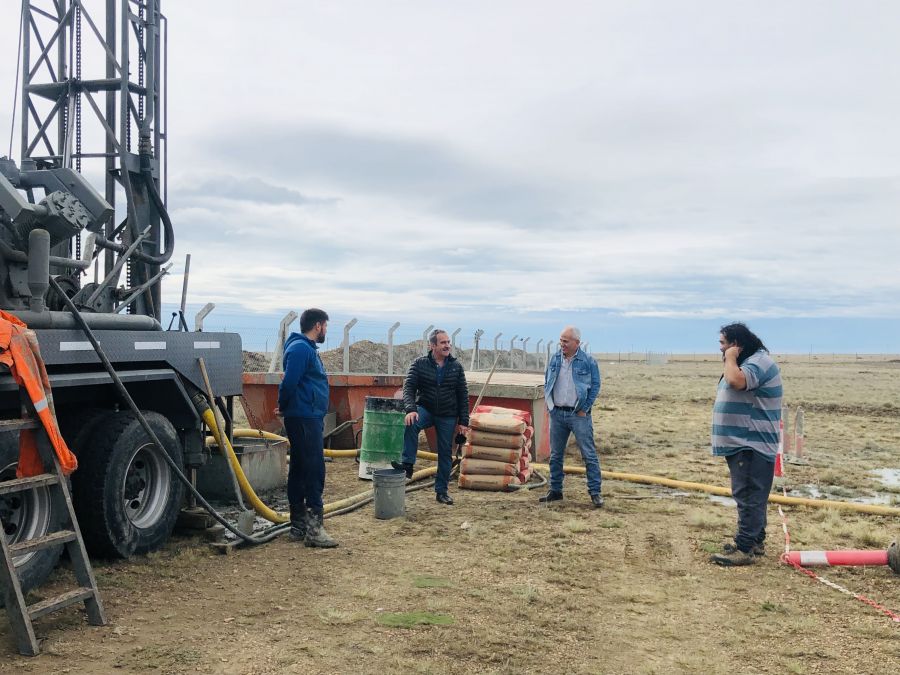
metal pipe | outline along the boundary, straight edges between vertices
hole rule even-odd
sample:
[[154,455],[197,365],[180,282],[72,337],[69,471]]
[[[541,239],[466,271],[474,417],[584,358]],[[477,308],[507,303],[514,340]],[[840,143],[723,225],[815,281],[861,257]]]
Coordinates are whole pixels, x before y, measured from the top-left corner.
[[[84,313],[81,318],[93,329],[102,330],[136,330],[161,331],[162,327],[155,318],[143,315],[124,315],[105,313]],[[80,325],[69,312],[53,311],[36,312],[24,310],[20,311],[10,310],[10,312],[25,323],[29,328],[52,329],[78,329]],[[57,283],[50,286],[58,287]]]

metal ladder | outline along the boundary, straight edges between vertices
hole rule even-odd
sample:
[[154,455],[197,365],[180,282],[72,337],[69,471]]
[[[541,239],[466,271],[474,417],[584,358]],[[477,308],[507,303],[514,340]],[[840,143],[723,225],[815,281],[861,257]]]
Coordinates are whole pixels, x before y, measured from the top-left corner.
[[[49,489],[53,509],[64,508],[68,513],[68,528],[10,545],[6,540],[6,535],[0,527],[0,577],[5,597],[5,606],[19,652],[32,657],[39,654],[40,648],[32,623],[35,619],[79,602],[84,603],[90,625],[103,625],[107,623],[96,582],[75,515],[67,481],[62,472],[45,430],[37,419],[22,418],[0,422],[0,430],[7,431],[34,429],[38,448],[46,472],[33,477],[12,480],[0,483],[0,495],[16,493],[45,487]],[[20,580],[13,562],[14,557],[56,546],[65,545],[71,562],[78,587],[51,598],[30,605],[26,604]]]

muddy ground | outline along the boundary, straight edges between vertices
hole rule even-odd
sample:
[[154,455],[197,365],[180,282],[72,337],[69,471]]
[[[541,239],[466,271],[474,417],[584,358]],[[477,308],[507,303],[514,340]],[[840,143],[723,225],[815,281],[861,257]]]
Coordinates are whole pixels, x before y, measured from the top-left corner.
[[[565,502],[548,508],[537,503],[538,492],[505,494],[451,490],[456,506],[439,506],[428,489],[407,496],[407,518],[375,521],[371,506],[326,522],[342,546],[329,552],[306,549],[283,537],[263,547],[221,555],[197,537],[178,535],[163,552],[128,561],[95,563],[110,624],[91,628],[76,608],[39,620],[36,630],[46,638],[40,658],[17,656],[5,621],[0,624],[1,673],[225,673],[468,672],[667,673],[672,672],[851,673],[890,671],[900,659],[900,625],[872,608],[777,562],[783,542],[777,510],[770,507],[768,555],[758,566],[729,570],[709,564],[708,558],[733,532],[734,508],[706,497],[611,480],[604,482],[605,508],[591,509],[582,477],[567,477]],[[887,359],[835,361],[803,357],[784,363],[787,403],[805,407],[809,465],[788,465],[787,486],[797,495],[815,489],[840,498],[900,502],[900,488],[882,485],[869,470],[900,467],[900,364]],[[708,422],[720,364],[713,361],[672,361],[662,366],[601,362],[605,386],[594,415],[603,468],[727,485],[726,464],[708,455]],[[884,548],[900,534],[898,519],[804,508],[788,508],[787,515],[794,548]],[[885,568],[834,568],[823,575],[896,611],[900,611],[900,579]],[[351,459],[328,464],[328,501],[364,490]]]

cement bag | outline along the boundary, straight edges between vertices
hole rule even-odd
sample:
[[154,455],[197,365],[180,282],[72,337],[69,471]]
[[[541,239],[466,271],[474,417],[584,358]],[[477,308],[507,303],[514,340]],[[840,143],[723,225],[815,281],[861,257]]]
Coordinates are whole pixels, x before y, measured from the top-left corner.
[[479,404],[473,411],[473,413],[487,413],[512,416],[522,420],[528,425],[532,425],[532,417],[530,412],[524,411],[522,410],[483,404]]
[[497,462],[512,463],[518,461],[521,456],[521,451],[517,449],[482,446],[466,444],[463,449],[463,457]]
[[478,413],[470,415],[470,427],[476,429],[492,432],[513,435],[521,435],[524,431],[527,425],[523,420],[507,415],[499,415],[488,413]]
[[470,444],[475,445],[521,449],[524,444],[524,438],[522,434],[518,434],[512,435],[496,433],[470,428],[468,439]]
[[518,476],[520,469],[520,461],[507,463],[503,462],[479,459],[463,458],[460,465],[460,472],[467,475],[491,475]]
[[517,477],[511,476],[487,475],[468,475],[461,473],[459,477],[459,488],[466,489],[488,491],[504,491],[509,489],[509,486],[522,485]]

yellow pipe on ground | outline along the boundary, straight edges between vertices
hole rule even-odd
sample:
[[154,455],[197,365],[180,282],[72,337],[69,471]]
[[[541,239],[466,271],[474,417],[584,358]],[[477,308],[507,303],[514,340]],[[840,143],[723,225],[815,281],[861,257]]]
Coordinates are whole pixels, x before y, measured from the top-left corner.
[[208,407],[202,414],[203,422],[208,426],[215,436],[221,436],[225,446],[220,445],[219,448],[233,469],[243,493],[256,513],[267,520],[274,523],[285,523],[290,521],[289,515],[275,511],[263,503],[256,494],[246,477],[230,442],[224,435],[220,433],[212,410]]
[[[900,508],[878,505],[870,505],[830,500],[790,497],[770,493],[768,502],[796,506],[806,506],[822,508],[831,508],[875,515],[892,516],[900,516]],[[668,487],[698,491],[728,497],[732,496],[730,489],[706,484],[664,478],[656,476],[608,471],[602,471],[603,478],[639,483],[660,485]],[[582,475],[586,472],[585,467],[573,466],[564,468],[565,473]],[[533,469],[549,472],[549,464],[533,464]]]
[[[900,516],[900,508],[881,505],[871,505],[831,500],[791,497],[771,493],[768,502],[794,506],[807,506],[817,508],[831,508],[873,515],[888,516]],[[704,492],[720,496],[731,497],[731,490],[727,488],[694,482],[671,479],[657,476],[609,471],[603,471],[603,477],[610,479],[645,484],[654,484],[673,488]],[[266,431],[250,429],[236,429],[233,434],[237,438],[261,438],[278,441],[288,441],[283,437]],[[325,450],[326,456],[337,457],[356,457],[358,450]],[[326,513],[350,505],[343,502],[369,496],[370,491],[334,503],[343,505],[330,507],[326,504]],[[436,473],[436,466],[413,473],[412,481]],[[586,474],[584,467],[571,466],[563,468],[565,473],[580,475]],[[437,453],[421,451],[416,455],[422,459],[437,461]],[[549,472],[549,464],[533,464],[534,469]],[[236,473],[246,481],[235,456]]]
[[[215,437],[220,437],[225,445],[217,444],[234,470],[241,490],[256,513],[268,521],[279,524],[289,522],[289,514],[276,512],[259,499],[246,477],[232,446],[227,437],[221,433],[212,410],[208,407],[201,416]],[[323,510],[325,514],[351,506],[372,496],[374,490],[370,490],[324,505]],[[287,441],[286,438],[267,432],[255,430],[239,429],[234,432],[235,437],[249,438],[253,437]],[[335,457],[355,457],[358,450],[326,450],[324,455]],[[436,467],[430,467],[415,472],[411,480],[415,481],[436,473]],[[434,453],[420,453],[420,455],[431,455]]]

